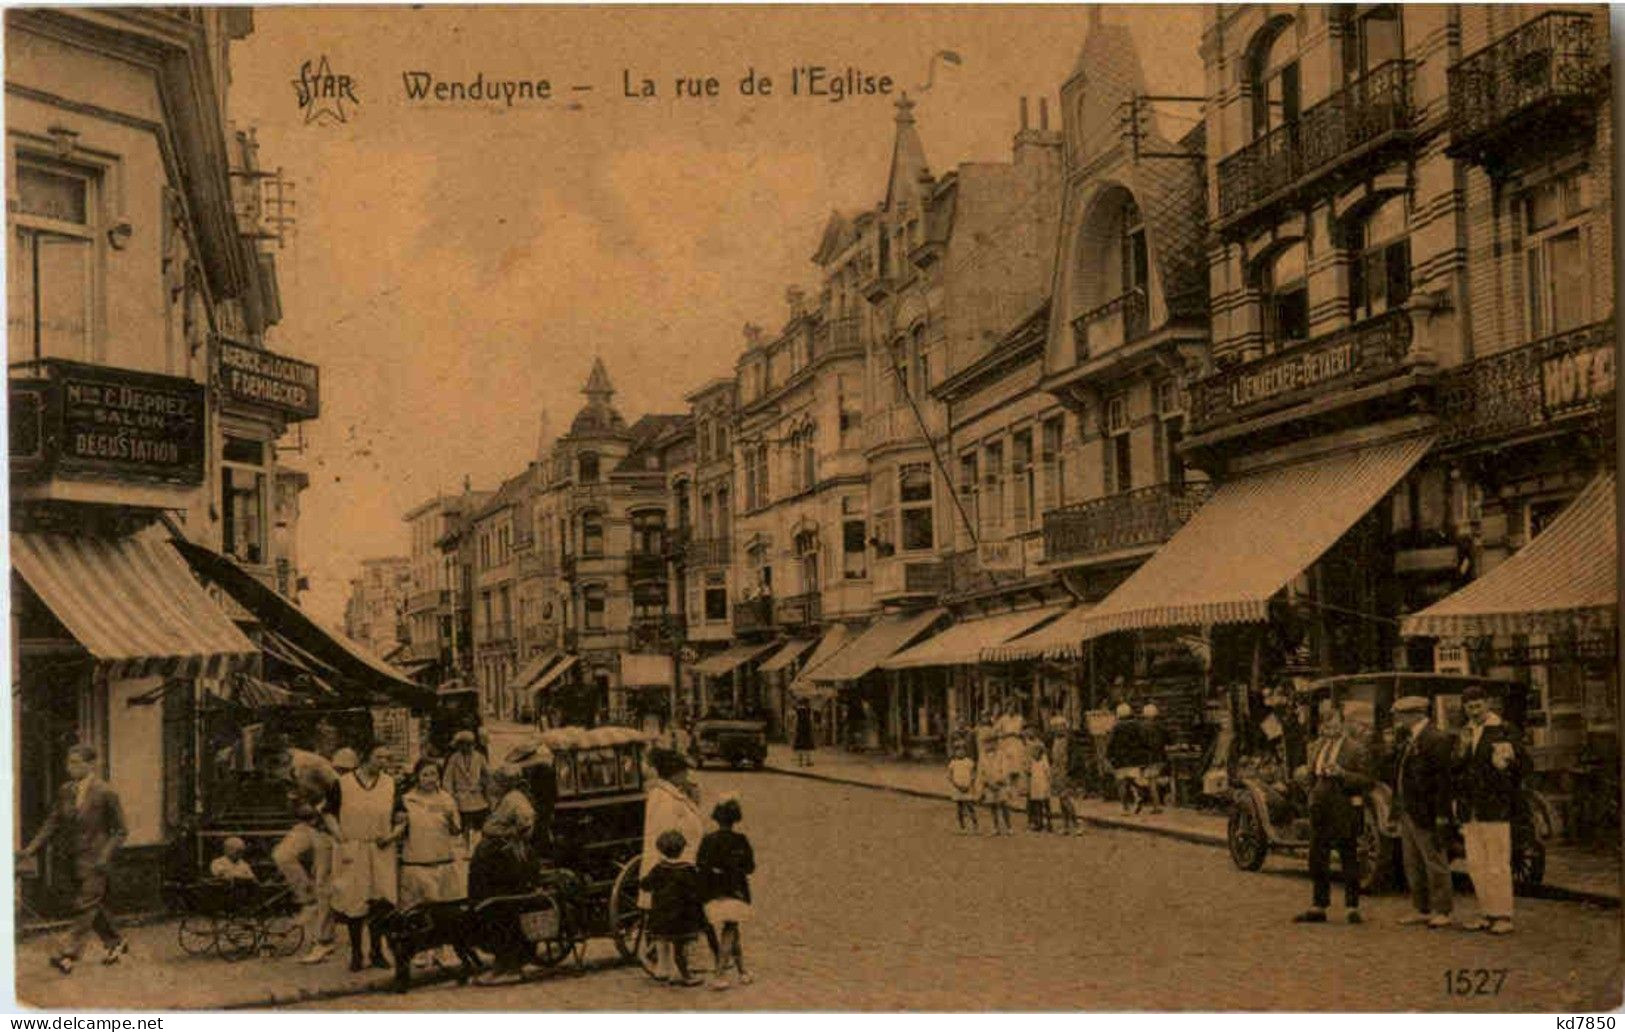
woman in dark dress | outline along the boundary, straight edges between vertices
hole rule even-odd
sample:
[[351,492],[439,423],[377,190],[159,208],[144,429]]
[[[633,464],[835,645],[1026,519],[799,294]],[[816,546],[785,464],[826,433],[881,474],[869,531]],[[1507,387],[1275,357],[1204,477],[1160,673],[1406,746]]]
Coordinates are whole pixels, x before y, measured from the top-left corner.
[[793,745],[797,764],[801,766],[811,766],[814,743],[812,711],[810,704],[805,700],[799,700],[795,707],[795,724]]

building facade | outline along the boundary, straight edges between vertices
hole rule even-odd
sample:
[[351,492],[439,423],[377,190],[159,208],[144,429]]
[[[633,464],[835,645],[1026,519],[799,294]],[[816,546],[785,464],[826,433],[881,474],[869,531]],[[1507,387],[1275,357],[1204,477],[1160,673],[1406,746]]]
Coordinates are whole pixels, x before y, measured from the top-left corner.
[[408,605],[411,592],[411,559],[405,556],[388,556],[364,559],[361,564],[361,574],[351,580],[351,591],[345,610],[345,634],[379,658],[389,657],[409,640]]

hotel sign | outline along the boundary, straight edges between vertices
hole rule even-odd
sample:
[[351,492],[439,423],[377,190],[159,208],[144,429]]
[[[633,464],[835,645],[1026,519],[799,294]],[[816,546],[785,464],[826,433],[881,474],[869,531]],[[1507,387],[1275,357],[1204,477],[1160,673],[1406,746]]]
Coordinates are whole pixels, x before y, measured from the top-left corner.
[[112,479],[196,484],[203,482],[206,445],[205,392],[203,385],[181,378],[59,360],[47,360],[39,365],[45,377],[13,382],[11,387],[14,472],[104,476]]
[[217,350],[217,372],[222,395],[229,400],[273,410],[294,421],[317,418],[319,414],[319,368],[315,365],[222,339]]

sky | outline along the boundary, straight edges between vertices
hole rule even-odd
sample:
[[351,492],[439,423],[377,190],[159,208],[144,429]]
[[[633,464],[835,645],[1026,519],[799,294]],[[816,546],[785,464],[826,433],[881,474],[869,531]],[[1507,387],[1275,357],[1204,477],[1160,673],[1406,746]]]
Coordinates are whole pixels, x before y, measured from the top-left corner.
[[[1085,6],[788,7],[257,8],[254,34],[232,48],[229,103],[233,122],[256,130],[262,164],[292,180],[296,225],[277,253],[283,316],[270,348],[320,365],[322,418],[303,426],[303,452],[282,451],[282,461],[310,473],[299,529],[299,564],[312,583],[305,605],[336,621],[361,558],[407,552],[404,512],[437,493],[458,491],[465,475],[487,490],[534,458],[545,414],[554,434],[569,427],[594,355],[604,358],[622,415],[684,411],[683,395],[710,378],[731,374],[746,324],[781,325],[787,286],[817,287],[811,256],[830,211],[872,209],[885,193],[897,88],[910,92],[931,170],[939,176],[961,162],[1008,160],[1021,97],[1049,97],[1053,128],[1059,128],[1058,95],[1088,31]],[[1199,7],[1108,7],[1103,17],[1131,28],[1153,93],[1201,94]],[[426,71],[437,81],[548,80],[551,99],[495,102],[408,100],[404,75]],[[815,65],[895,81],[892,96],[787,97],[791,68]],[[352,88],[301,107],[298,79],[323,61]],[[675,78],[718,79],[718,97],[675,98]],[[738,84],[749,69],[775,80],[773,96],[741,97]],[[931,90],[921,93],[933,52],[957,52],[959,66],[938,65]],[[656,82],[656,98],[626,97],[623,80]]]

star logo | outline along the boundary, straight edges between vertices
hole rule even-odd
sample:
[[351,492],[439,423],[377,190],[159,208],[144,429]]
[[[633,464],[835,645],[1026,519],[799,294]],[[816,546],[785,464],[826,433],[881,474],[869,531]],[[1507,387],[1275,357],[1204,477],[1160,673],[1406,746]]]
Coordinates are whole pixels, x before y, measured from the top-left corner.
[[358,106],[360,102],[355,93],[355,81],[351,76],[333,73],[327,56],[323,55],[317,62],[306,61],[301,65],[298,78],[292,81],[300,108],[304,112],[306,124],[321,121],[324,117],[338,123],[346,123],[345,101]]

